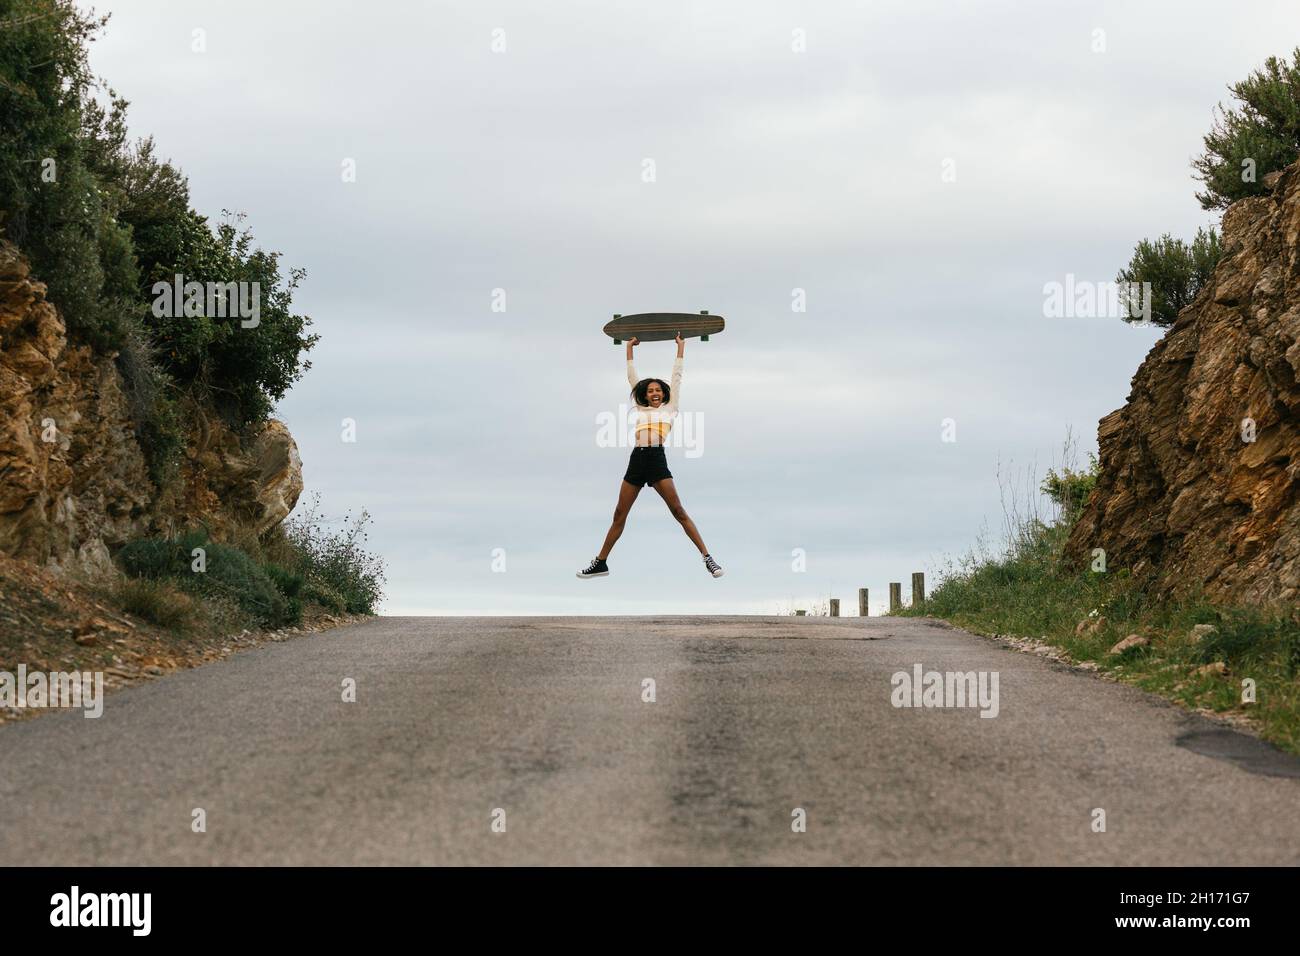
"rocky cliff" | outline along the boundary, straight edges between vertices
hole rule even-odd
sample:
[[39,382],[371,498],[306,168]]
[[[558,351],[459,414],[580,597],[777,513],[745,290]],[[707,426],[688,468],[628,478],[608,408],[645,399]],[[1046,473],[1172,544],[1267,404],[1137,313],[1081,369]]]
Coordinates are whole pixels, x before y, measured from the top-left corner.
[[265,531],[287,517],[302,489],[301,462],[295,442],[283,423],[270,421],[255,435],[242,437],[209,420],[193,431],[178,478],[162,489],[152,485],[135,433],[115,360],[69,343],[63,321],[15,247],[0,240],[0,554],[57,567],[104,568],[111,549],[135,537],[172,530],[202,521],[220,535],[239,525]]
[[1069,540],[1066,554],[1077,563],[1089,561],[1094,548],[1105,548],[1108,568],[1129,567],[1163,594],[1199,592],[1218,602],[1294,601],[1300,594],[1300,349],[1300,164],[1285,169],[1270,195],[1241,200],[1225,212],[1222,228],[1224,254],[1210,282],[1151,351],[1134,377],[1126,405],[1102,419],[1099,426],[1100,478]]

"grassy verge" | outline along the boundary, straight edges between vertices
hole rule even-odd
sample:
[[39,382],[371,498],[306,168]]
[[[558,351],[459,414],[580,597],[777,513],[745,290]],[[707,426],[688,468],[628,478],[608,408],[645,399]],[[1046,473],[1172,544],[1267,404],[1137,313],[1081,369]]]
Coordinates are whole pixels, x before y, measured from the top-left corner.
[[[1077,662],[1091,662],[1098,670],[1193,709],[1246,720],[1262,737],[1293,753],[1300,753],[1300,610],[1293,606],[1228,608],[1193,597],[1165,601],[1153,596],[1125,570],[1075,572],[1062,566],[1061,553],[1075,511],[1067,502],[1053,521],[1044,523],[1035,516],[1012,523],[1009,545],[1001,556],[973,553],[947,569],[924,606],[902,610],[903,615],[931,615],[978,633],[1028,638],[1052,645]],[[1116,645],[1135,634],[1127,649],[1113,653]]]
[[[312,605],[305,606],[301,624],[269,630],[255,627],[238,604],[224,599],[193,595],[168,581],[105,575],[82,578],[0,555],[0,670],[14,674],[21,665],[31,672],[89,671],[102,674],[104,689],[109,692],[155,679],[176,671],[221,661],[245,650],[359,621],[363,616],[331,613]],[[0,706],[0,725],[35,717],[54,709]]]
[[168,538],[147,538],[127,543],[115,557],[125,575],[108,596],[123,611],[180,634],[201,627],[235,630],[242,628],[274,628],[301,623],[305,609],[315,606],[326,612],[338,614],[374,614],[383,596],[384,570],[382,560],[364,549],[366,513],[353,520],[345,520],[341,531],[328,528],[314,499],[306,511],[261,537],[250,532],[237,533],[222,541],[214,540],[204,528]]

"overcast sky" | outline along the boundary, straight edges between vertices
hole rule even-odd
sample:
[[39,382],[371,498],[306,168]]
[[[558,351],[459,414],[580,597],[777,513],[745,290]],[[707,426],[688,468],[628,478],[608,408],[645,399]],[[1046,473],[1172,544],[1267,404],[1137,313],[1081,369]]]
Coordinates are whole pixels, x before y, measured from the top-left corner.
[[[278,409],[302,448],[306,481],[330,514],[370,509],[373,547],[389,561],[388,614],[772,613],[834,595],[854,614],[857,587],[871,587],[873,614],[912,570],[931,575],[1003,522],[998,481],[1055,463],[1068,430],[1093,450],[1098,419],[1124,403],[1133,372],[1161,332],[1108,317],[1046,318],[1044,283],[1111,280],[1142,236],[1190,235],[1214,219],[1197,206],[1189,164],[1228,84],[1300,42],[1300,5],[1279,2],[681,3],[360,3],[134,0],[95,5],[113,16],[91,63],[130,103],[131,128],[185,170],[199,211],[243,210],[260,244],[309,271],[295,303],[322,336],[308,373]],[[598,443],[598,420],[628,400],[623,354],[600,330],[614,313],[708,310],[726,316],[727,330],[706,343],[688,339],[681,397],[694,445],[667,452],[680,496],[727,575],[714,581],[654,490],[643,489],[603,580],[576,581],[606,533],[629,450]],[[639,374],[669,377],[672,342],[639,347]],[[343,441],[343,419],[356,420],[356,442]]]

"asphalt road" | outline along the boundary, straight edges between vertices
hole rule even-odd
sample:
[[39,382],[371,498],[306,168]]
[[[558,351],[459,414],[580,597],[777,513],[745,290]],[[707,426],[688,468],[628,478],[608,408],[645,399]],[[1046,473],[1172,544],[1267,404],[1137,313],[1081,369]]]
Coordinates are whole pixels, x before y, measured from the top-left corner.
[[[924,619],[618,616],[614,618],[386,618],[264,647],[107,696],[100,720],[65,712],[0,726],[0,864],[1157,864],[1300,864],[1300,761],[1134,690]],[[895,708],[891,674],[924,670],[998,673],[998,714],[984,719],[977,708]],[[194,809],[206,813],[206,833],[192,832]],[[356,702],[342,700],[347,678],[356,681]],[[793,830],[797,807],[806,813],[806,833]],[[1093,832],[1096,809],[1105,810],[1105,832]],[[655,701],[643,700],[645,679],[654,680]]]

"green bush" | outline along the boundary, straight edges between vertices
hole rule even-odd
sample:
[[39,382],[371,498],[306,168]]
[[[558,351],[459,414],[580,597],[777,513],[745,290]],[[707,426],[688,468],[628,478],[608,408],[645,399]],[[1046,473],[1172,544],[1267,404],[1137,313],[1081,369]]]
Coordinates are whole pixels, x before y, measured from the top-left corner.
[[1089,454],[1089,467],[1084,470],[1074,470],[1069,467],[1062,467],[1059,473],[1056,469],[1049,469],[1040,487],[1041,491],[1048,496],[1060,510],[1062,520],[1068,525],[1073,524],[1094,488],[1099,474],[1099,464],[1095,455]]
[[[83,11],[71,0],[6,0],[0,13],[0,224],[4,236],[22,249],[66,323],[71,338],[107,353],[130,347],[136,355],[122,363],[142,384],[132,406],[136,427],[156,481],[173,469],[182,421],[171,393],[181,389],[237,426],[260,422],[309,367],[303,356],[318,340],[306,331],[311,319],[291,312],[292,296],[305,273],[297,268],[281,272],[278,254],[255,248],[251,233],[233,216],[215,227],[190,207],[188,183],[178,169],[157,157],[151,138],[129,145],[125,101],[95,80],[87,62],[87,46],[108,20]],[[244,329],[237,317],[153,317],[154,282],[171,281],[177,273],[186,281],[260,284],[259,325]]]
[[230,424],[238,426],[265,420],[274,405],[311,365],[302,357],[319,339],[306,331],[311,319],[291,312],[292,296],[306,272],[297,268],[282,276],[278,254],[255,248],[251,231],[239,227],[243,217],[230,215],[212,231],[205,220],[192,213],[180,222],[177,247],[168,250],[157,240],[158,253],[168,256],[167,262],[152,264],[156,280],[171,283],[177,273],[187,281],[255,283],[260,291],[258,325],[244,329],[238,316],[149,316],[149,326],[163,366],[177,381],[193,383]]
[[307,584],[303,594],[304,598],[336,613],[343,613],[347,611],[347,601],[340,593],[320,580],[312,580]]
[[[301,615],[301,602],[281,592],[272,576],[240,549],[211,540],[205,531],[193,531],[172,539],[157,538],[143,539],[128,543],[119,551],[118,558],[124,570],[133,577],[155,580],[170,580],[190,593],[230,598],[262,625],[273,627],[295,622]],[[195,548],[204,549],[204,571],[194,570]]]
[[[1300,154],[1300,48],[1295,49],[1289,60],[1272,57],[1245,79],[1229,87],[1237,104],[1228,108],[1218,105],[1213,128],[1204,136],[1202,154],[1191,162],[1196,176],[1205,189],[1195,195],[1204,209],[1223,209],[1239,199],[1264,193],[1263,177],[1296,161]],[[1209,281],[1222,253],[1215,229],[1200,229],[1190,244],[1166,234],[1154,241],[1142,239],[1128,264],[1117,276],[1117,283],[1151,283],[1150,320],[1157,326],[1168,327]],[[1125,321],[1137,321],[1142,317],[1134,313]]]
[[[1197,176],[1206,188],[1196,196],[1204,209],[1224,208],[1239,199],[1263,193],[1263,176],[1296,161],[1300,151],[1300,48],[1296,48],[1289,63],[1285,58],[1269,57],[1261,68],[1229,88],[1238,105],[1225,109],[1219,104],[1213,129],[1204,137],[1204,152],[1192,162]],[[1246,172],[1253,164],[1253,177]]]
[[[1145,239],[1139,242],[1129,263],[1115,278],[1123,289],[1130,283],[1150,283],[1151,323],[1164,328],[1174,323],[1179,312],[1193,301],[1202,288],[1209,283],[1221,255],[1219,239],[1215,229],[1198,229],[1196,236],[1190,244],[1166,234],[1154,242]],[[1129,321],[1140,321],[1142,317],[1135,304],[1131,304]]]
[[171,577],[180,577],[182,573],[190,570],[190,557],[178,539],[148,538],[129,542],[120,549],[117,557],[124,570],[129,576],[154,580]]
[[263,569],[281,593],[290,598],[294,598],[301,595],[306,580],[303,576],[274,564],[264,564]]
[[134,284],[129,254],[129,231],[115,221],[116,208],[87,163],[81,135],[82,109],[94,86],[85,46],[106,20],[81,11],[71,0],[13,0],[7,4],[0,30],[0,202],[5,236],[23,248],[75,336],[101,348],[115,348],[120,333],[115,311]]
[[299,574],[272,563],[262,563],[263,569],[279,591],[285,598],[288,605],[288,614],[289,620],[296,623],[301,620],[304,603],[304,594],[305,578]]
[[374,614],[382,600],[385,575],[383,559],[365,549],[366,531],[371,516],[363,510],[355,520],[345,516],[341,530],[330,530],[319,510],[319,496],[314,496],[308,507],[292,516],[283,526],[283,534],[298,556],[299,569],[307,581],[305,594],[327,607],[356,614]]

